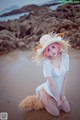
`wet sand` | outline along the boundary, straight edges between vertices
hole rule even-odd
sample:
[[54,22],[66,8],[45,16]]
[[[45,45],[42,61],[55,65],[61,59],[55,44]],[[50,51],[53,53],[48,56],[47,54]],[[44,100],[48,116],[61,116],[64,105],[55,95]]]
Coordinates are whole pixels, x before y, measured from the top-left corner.
[[68,80],[66,88],[66,95],[70,103],[71,109],[71,113],[67,114],[63,112],[60,113],[62,114],[58,117],[55,117],[51,115],[45,110],[35,111],[31,111],[27,112],[26,110],[20,110],[18,107],[19,102],[25,98],[26,96],[35,94],[35,90],[37,86],[43,82],[44,82],[44,80],[42,72],[42,67],[38,67],[37,68],[36,63],[32,62],[29,58],[30,57],[32,53],[27,51],[28,52],[17,50],[15,51],[10,53],[6,55],[0,56],[0,112],[8,112],[8,120],[79,120],[80,118],[80,51],[76,50],[71,51],[69,52],[70,56],[70,67],[68,76]]

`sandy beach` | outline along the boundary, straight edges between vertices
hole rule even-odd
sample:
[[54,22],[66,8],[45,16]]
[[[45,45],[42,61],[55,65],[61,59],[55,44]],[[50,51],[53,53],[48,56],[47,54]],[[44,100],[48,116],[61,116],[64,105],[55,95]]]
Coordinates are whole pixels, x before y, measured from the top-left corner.
[[7,112],[8,114],[8,120],[79,120],[80,118],[80,79],[80,50],[73,50],[69,52],[70,58],[70,67],[68,76],[68,80],[66,88],[66,95],[69,101],[71,108],[71,113],[67,114],[63,112],[60,113],[62,114],[58,117],[55,117],[51,115],[45,110],[36,111],[32,111],[20,110],[18,107],[19,102],[25,98],[26,96],[35,94],[35,90],[37,86],[41,84],[43,82],[45,82],[42,72],[42,67],[38,67],[35,63],[30,60],[30,56],[32,55],[32,52],[28,51],[23,51],[17,50],[2,56],[0,56],[0,113],[3,112]]

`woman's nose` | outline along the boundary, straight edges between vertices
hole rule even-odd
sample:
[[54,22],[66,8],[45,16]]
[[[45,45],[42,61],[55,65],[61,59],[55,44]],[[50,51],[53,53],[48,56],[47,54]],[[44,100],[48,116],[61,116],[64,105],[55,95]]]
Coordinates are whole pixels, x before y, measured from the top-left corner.
[[55,49],[51,48],[51,52],[54,52],[54,50]]

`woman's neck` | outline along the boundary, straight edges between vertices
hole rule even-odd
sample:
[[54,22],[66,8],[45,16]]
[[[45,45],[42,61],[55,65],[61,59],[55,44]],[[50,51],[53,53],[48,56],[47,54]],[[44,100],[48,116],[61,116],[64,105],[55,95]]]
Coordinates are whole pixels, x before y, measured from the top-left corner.
[[62,54],[59,54],[55,57],[53,57],[49,58],[52,65],[58,68],[60,68],[62,60]]

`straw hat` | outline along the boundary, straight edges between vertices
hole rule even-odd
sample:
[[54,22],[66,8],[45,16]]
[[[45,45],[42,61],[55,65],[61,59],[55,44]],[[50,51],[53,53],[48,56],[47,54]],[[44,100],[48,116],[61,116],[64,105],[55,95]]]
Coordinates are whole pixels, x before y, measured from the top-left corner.
[[40,57],[45,49],[47,47],[51,44],[56,42],[60,44],[61,45],[63,50],[66,50],[69,45],[68,42],[63,40],[64,34],[62,33],[57,33],[59,34],[53,33],[55,34],[52,33],[50,34],[46,34],[41,37],[39,43],[39,45],[32,49],[37,52],[37,57]]

